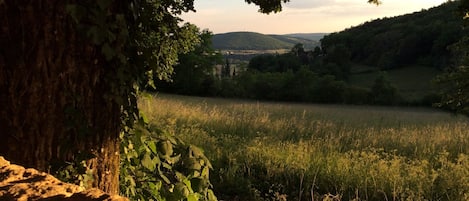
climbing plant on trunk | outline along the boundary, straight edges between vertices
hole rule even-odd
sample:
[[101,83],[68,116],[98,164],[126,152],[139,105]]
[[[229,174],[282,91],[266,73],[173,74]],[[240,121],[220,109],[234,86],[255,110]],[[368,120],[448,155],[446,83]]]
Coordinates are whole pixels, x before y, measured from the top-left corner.
[[163,79],[168,77],[172,70],[171,66],[176,62],[178,53],[190,50],[193,43],[197,42],[195,26],[189,25],[180,26],[181,19],[175,16],[192,8],[192,1],[112,1],[108,0],[88,1],[36,0],[32,1],[0,0],[0,102],[2,106],[0,112],[0,154],[5,156],[15,163],[51,172],[70,161],[85,160],[88,171],[92,178],[87,185],[99,188],[110,193],[118,193],[119,157],[119,133],[130,129],[137,116],[136,94],[138,85],[152,79],[156,76]]

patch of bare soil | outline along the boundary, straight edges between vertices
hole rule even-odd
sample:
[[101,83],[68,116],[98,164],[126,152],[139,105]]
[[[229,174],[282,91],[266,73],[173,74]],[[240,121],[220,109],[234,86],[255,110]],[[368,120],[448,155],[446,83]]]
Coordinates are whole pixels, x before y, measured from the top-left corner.
[[48,174],[31,168],[26,169],[21,166],[12,164],[0,156],[0,201],[8,201],[12,200],[25,201],[87,201],[128,201],[128,199],[115,195],[109,195],[95,188],[86,190],[79,186],[63,182]]

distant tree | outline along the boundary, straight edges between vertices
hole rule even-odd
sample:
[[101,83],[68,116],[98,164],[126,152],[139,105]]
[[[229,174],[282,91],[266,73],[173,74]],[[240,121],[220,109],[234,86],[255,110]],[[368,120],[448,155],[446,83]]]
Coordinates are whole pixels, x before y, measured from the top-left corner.
[[340,103],[344,102],[344,99],[346,87],[345,83],[342,81],[337,81],[334,75],[326,75],[321,77],[317,80],[317,81],[313,90],[313,102],[330,103]]
[[392,85],[387,76],[384,72],[378,77],[376,78],[374,83],[371,89],[371,100],[373,104],[389,105],[393,105],[398,103],[400,99],[400,97],[397,88],[393,85]]
[[437,104],[438,106],[451,109],[452,110],[469,116],[469,47],[469,37],[466,37],[457,44],[452,47],[453,51],[457,58],[455,66],[446,70],[448,71],[441,75],[435,80],[438,85],[440,91],[442,96],[441,102]]
[[318,79],[318,75],[304,66],[295,72],[293,77],[286,82],[285,91],[285,99],[289,101],[295,101],[312,102],[315,95],[313,91],[316,85]]
[[296,56],[298,57],[305,54],[305,52],[303,44],[299,43],[300,44],[296,44],[291,50],[291,54],[292,53]]
[[231,76],[231,69],[230,62],[228,58],[226,58],[225,61],[225,65],[223,67],[221,76],[223,77],[221,78],[226,78]]
[[[455,57],[454,65],[446,70],[448,71],[440,76],[435,80],[439,87],[442,98],[442,100],[437,104],[438,106],[448,108],[452,110],[469,116],[469,35],[466,35],[457,43],[452,46],[451,49],[454,59]],[[466,29],[469,22],[469,0],[464,0],[460,2],[460,8],[461,16],[463,16],[466,21]]]
[[300,68],[302,64],[299,57],[298,57],[294,54],[290,52],[291,53],[281,54],[268,54],[256,56],[251,59],[248,65],[248,69],[252,69],[257,70],[261,72],[286,72],[290,70],[295,71],[296,71]]
[[215,51],[212,45],[212,34],[209,30],[204,30],[198,33],[200,41],[192,51],[179,55],[179,63],[174,66],[174,73],[172,76],[170,81],[155,79],[158,91],[163,91],[191,95],[208,95],[213,93],[215,82],[214,75],[215,65],[223,63],[221,54]]

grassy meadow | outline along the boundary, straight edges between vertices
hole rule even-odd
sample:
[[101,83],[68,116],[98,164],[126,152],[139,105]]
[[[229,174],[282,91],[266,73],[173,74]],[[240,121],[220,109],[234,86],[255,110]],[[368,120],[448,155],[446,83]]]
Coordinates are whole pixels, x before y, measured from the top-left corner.
[[427,108],[411,108],[302,104],[263,102],[192,97],[159,94],[142,96],[138,104],[153,126],[175,134],[186,142],[200,146],[212,163],[213,169],[210,176],[214,191],[220,200],[329,200],[440,200],[469,200],[469,119]]

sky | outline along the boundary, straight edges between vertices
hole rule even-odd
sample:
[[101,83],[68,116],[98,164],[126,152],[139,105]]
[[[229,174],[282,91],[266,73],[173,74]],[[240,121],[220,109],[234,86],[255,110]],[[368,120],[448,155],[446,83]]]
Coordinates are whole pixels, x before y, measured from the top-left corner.
[[378,18],[389,17],[410,13],[437,6],[445,2],[447,0],[381,0],[382,4],[378,5],[367,3],[367,0],[290,0],[290,2],[283,4],[283,9],[281,13],[263,14],[258,12],[258,8],[253,4],[248,4],[241,0],[194,0],[196,12],[186,13],[180,17],[186,21],[194,24],[203,29],[207,29],[216,34],[221,33],[240,31],[248,31],[266,34],[310,33],[330,33],[340,31]]

